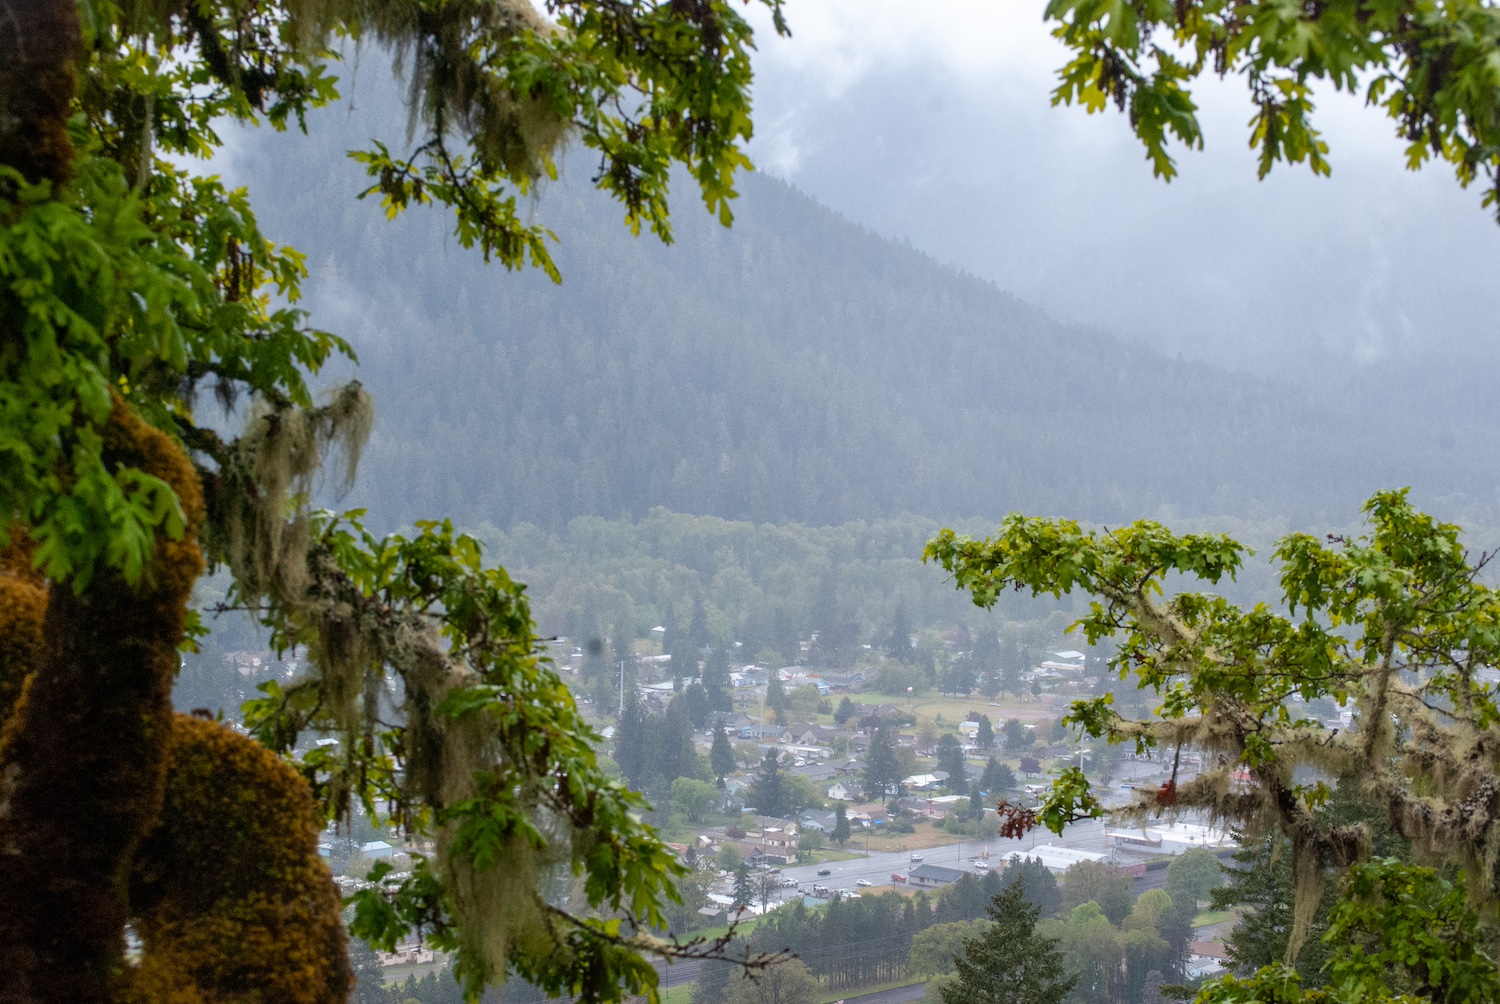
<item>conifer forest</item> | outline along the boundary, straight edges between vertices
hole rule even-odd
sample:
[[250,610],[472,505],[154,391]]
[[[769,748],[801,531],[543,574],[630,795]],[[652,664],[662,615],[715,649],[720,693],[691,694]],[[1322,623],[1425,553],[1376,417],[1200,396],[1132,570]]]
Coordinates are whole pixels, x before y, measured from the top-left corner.
[[1495,0],[1137,0],[0,0],[0,1004],[1486,1004],[1500,1000],[1500,341],[1500,9]]

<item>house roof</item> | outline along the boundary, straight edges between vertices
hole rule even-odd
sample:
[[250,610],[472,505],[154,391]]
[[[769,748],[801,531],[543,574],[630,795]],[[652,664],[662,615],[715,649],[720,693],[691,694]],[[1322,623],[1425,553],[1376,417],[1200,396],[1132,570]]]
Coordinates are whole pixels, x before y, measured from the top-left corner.
[[1227,946],[1221,942],[1213,941],[1193,941],[1188,944],[1189,954],[1197,956],[1222,960],[1228,960],[1230,956]]
[[939,882],[955,882],[969,873],[961,870],[934,864],[923,863],[910,870],[909,874],[910,878],[916,878]]

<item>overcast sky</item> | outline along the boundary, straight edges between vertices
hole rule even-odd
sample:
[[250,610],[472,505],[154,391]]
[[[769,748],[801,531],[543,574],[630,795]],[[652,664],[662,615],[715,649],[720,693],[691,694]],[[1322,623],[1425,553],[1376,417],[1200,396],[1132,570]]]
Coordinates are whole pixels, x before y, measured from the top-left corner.
[[1499,356],[1500,228],[1480,205],[1479,189],[1461,190],[1444,165],[1407,173],[1389,120],[1347,95],[1323,94],[1318,118],[1332,147],[1333,178],[1314,178],[1305,167],[1279,166],[1269,180],[1257,183],[1246,125],[1251,111],[1241,82],[1209,80],[1196,87],[1207,141],[1203,152],[1178,150],[1181,177],[1169,186],[1154,178],[1122,115],[1049,106],[1054,73],[1066,58],[1041,19],[1042,0],[791,0],[786,7],[794,37],[778,40],[759,14],[755,157],[760,168],[790,181],[852,219],[985,277],[1066,319],[1083,321],[1186,354],[1301,378],[1316,377],[1327,369],[1448,359],[1473,352]]

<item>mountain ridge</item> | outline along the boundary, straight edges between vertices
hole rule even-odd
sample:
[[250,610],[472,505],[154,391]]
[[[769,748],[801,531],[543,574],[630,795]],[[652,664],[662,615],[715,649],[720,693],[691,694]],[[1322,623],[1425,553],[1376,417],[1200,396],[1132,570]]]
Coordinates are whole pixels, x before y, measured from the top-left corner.
[[1058,322],[990,282],[865,228],[765,174],[744,175],[732,230],[707,218],[687,191],[677,196],[674,245],[628,236],[619,209],[589,188],[582,158],[565,160],[563,177],[534,204],[537,217],[559,234],[560,287],[535,272],[508,274],[455,247],[446,215],[420,210],[388,223],[376,207],[352,198],[364,184],[356,166],[318,171],[375,129],[383,102],[366,99],[351,112],[325,111],[310,136],[251,136],[240,143],[233,173],[249,184],[266,231],[309,254],[313,322],[351,337],[363,360],[358,372],[377,398],[378,420],[353,497],[384,526],[445,514],[471,525],[531,522],[554,530],[578,515],[644,514],[655,506],[731,519],[827,525],[910,512],[937,517],[996,517],[1012,508],[1111,522],[1140,516],[1269,515],[1344,525],[1373,489],[1414,483],[1425,496],[1489,499],[1496,480],[1492,469],[1431,448],[1437,433],[1409,415],[1372,423],[1294,386],[1168,356],[1093,329]]

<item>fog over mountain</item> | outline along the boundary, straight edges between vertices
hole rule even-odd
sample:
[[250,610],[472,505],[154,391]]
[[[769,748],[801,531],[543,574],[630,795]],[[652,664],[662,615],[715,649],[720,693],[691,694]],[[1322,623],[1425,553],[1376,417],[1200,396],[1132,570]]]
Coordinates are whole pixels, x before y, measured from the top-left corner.
[[[399,139],[403,117],[392,94],[367,94],[320,113],[311,138],[262,132],[239,136],[225,173],[250,185],[266,232],[307,252],[314,323],[352,338],[380,415],[352,503],[369,504],[382,527],[445,513],[469,524],[560,526],[577,515],[641,515],[655,506],[734,519],[825,524],[911,512],[934,518],[995,517],[1015,508],[1101,520],[1219,514],[1345,525],[1375,487],[1413,483],[1422,502],[1488,520],[1500,469],[1488,456],[1484,365],[1467,366],[1436,407],[1419,390],[1372,389],[1374,369],[1359,370],[1359,380],[1277,380],[1178,357],[1138,338],[1144,304],[1175,308],[1221,293],[1197,315],[1210,324],[1230,301],[1245,305],[1236,323],[1264,326],[1271,345],[1287,308],[1266,268],[1306,280],[1306,265],[1262,263],[1251,240],[1218,239],[1262,270],[1203,286],[1211,221],[1186,224],[1181,248],[1144,226],[1136,247],[1119,246],[1127,218],[1096,212],[1097,236],[1084,223],[1109,193],[1085,192],[1073,217],[1050,223],[1043,195],[1068,183],[1065,171],[1047,176],[1046,129],[1035,119],[1040,154],[1024,183],[980,185],[989,168],[950,152],[961,133],[995,144],[966,98],[872,77],[804,115],[827,117],[817,150],[803,151],[785,173],[846,210],[844,217],[767,173],[743,177],[735,227],[727,231],[703,214],[686,182],[677,187],[674,246],[628,236],[618,207],[592,190],[588,157],[572,156],[532,211],[559,234],[560,287],[534,272],[511,274],[456,246],[445,214],[419,210],[389,225],[374,202],[357,202],[361,171],[340,155],[373,134]],[[905,124],[886,161],[860,159],[861,123]],[[1000,260],[1035,261],[1010,277],[944,265],[989,245]],[[1093,294],[1057,303],[1038,293],[1038,277]],[[894,232],[892,220],[931,221],[892,241],[858,225],[866,220]],[[1056,319],[1091,314],[1120,323],[1085,327]],[[1485,235],[1493,224],[1470,205],[1465,219]],[[969,221],[946,237],[967,190]],[[903,167],[919,157],[935,158],[925,176]],[[1328,272],[1325,285],[1356,282],[1348,270]],[[1406,366],[1405,381],[1446,372]],[[1045,309],[1012,294],[1013,287],[1047,303]],[[1113,287],[1123,306],[1104,309]],[[921,182],[927,196],[897,190]]]
[[764,166],[850,218],[975,273],[1062,319],[1092,324],[1167,350],[1377,400],[1390,393],[1462,425],[1474,406],[1489,411],[1500,346],[1500,230],[1476,189],[1462,191],[1444,165],[1408,173],[1390,121],[1355,97],[1321,89],[1317,117],[1331,147],[1332,177],[1315,178],[1306,167],[1281,165],[1259,182],[1245,124],[1251,113],[1241,78],[1195,84],[1207,140],[1203,152],[1175,149],[1181,177],[1169,185],[1155,178],[1122,114],[1050,106],[1050,92],[1067,53],[1049,36],[1040,5],[1022,0],[937,0],[918,9],[895,0],[823,0],[791,7],[793,38],[783,41],[762,30],[757,77],[757,158]]

